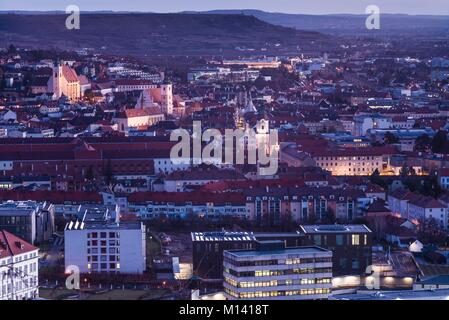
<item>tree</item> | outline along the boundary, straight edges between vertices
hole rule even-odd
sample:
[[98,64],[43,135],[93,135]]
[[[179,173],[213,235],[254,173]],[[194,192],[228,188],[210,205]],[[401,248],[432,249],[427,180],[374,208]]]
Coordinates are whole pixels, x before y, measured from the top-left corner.
[[437,153],[448,153],[449,151],[447,147],[447,134],[445,131],[439,130],[432,140],[431,144],[432,148],[432,152]]
[[91,166],[89,166],[86,171],[85,176],[85,180],[90,181],[94,180],[94,174],[93,167]]
[[336,216],[334,212],[331,208],[328,208],[326,211],[326,212],[323,217],[321,222],[325,224],[334,224],[336,221]]
[[426,244],[441,244],[445,242],[446,238],[446,233],[434,218],[431,218],[424,221],[420,221],[418,228],[418,239],[422,242]]
[[380,175],[380,173],[378,169],[376,168],[371,175],[370,178],[371,183],[378,185],[385,189],[387,189],[388,185],[386,181],[384,181]]
[[400,170],[400,176],[403,177],[407,177],[409,175],[410,171],[408,166],[404,163],[401,169]]
[[103,170],[103,174],[106,185],[110,186],[113,180],[114,176],[112,168],[111,160],[109,159],[108,158],[106,165]]
[[17,52],[17,51],[16,47],[12,44],[11,44],[8,49],[8,53],[13,54]]
[[437,179],[435,176],[429,176],[424,179],[424,180],[419,191],[420,191],[421,194],[437,198],[441,195],[442,191]]
[[415,144],[415,150],[421,152],[427,152],[429,149],[430,151],[432,139],[426,134],[424,134],[416,139]]
[[258,90],[262,90],[267,84],[267,83],[264,79],[263,77],[259,76],[254,82],[254,84]]
[[399,142],[399,140],[397,136],[392,133],[388,131],[385,135],[384,138],[385,143],[388,144],[395,144]]

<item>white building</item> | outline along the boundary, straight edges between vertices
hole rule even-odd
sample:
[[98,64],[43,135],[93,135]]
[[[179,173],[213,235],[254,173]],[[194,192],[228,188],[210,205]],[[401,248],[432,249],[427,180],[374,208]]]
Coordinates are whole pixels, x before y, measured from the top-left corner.
[[30,299],[38,297],[38,248],[6,231],[0,229],[0,300],[19,300]]
[[86,223],[77,221],[68,223],[65,228],[65,267],[73,266],[77,266],[81,273],[99,272],[122,273],[139,274],[144,272],[146,268],[146,237],[144,225],[140,222],[132,222],[110,223],[102,222]]
[[255,250],[233,250],[224,252],[223,271],[225,295],[230,300],[242,299],[251,300],[263,300],[327,299],[331,291],[332,267],[332,252],[315,246],[307,247],[285,248],[282,241],[264,241],[259,243],[259,248]]
[[354,130],[353,134],[356,136],[365,136],[368,130],[373,129],[388,129],[392,127],[392,122],[391,118],[381,115],[360,115],[355,117]]
[[160,105],[163,112],[167,114],[173,114],[173,88],[172,84],[154,84],[153,82],[146,80],[121,79],[115,81],[116,89],[115,91],[120,92],[125,92],[137,90],[146,91],[145,95],[151,96],[152,100]]
[[424,196],[403,190],[397,190],[388,195],[388,204],[390,209],[393,213],[397,213],[401,215],[401,217],[416,221],[421,221],[431,219],[435,219],[440,226],[446,229],[448,226],[448,209],[447,205],[431,197]]
[[133,129],[146,128],[153,125],[158,123],[160,121],[164,121],[165,117],[164,113],[160,111],[160,108],[156,107],[150,107],[152,108],[140,109],[127,109],[117,115],[112,119],[112,123],[118,126],[118,130],[122,132],[128,132]]
[[191,214],[196,216],[210,219],[226,217],[233,217],[247,219],[245,199],[243,195],[235,192],[229,193],[216,193],[194,192],[167,192],[135,193],[129,197],[129,211],[134,213],[143,220],[161,218],[159,217],[182,219],[187,218]]

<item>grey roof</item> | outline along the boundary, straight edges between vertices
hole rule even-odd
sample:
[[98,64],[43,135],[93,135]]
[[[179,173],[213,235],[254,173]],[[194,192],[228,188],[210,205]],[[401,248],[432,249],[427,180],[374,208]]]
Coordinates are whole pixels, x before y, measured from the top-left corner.
[[417,283],[417,284],[432,285],[449,285],[449,274],[441,274],[443,275],[438,275],[426,278]]
[[331,253],[331,251],[321,248],[317,246],[305,246],[303,247],[287,248],[276,250],[231,250],[224,252],[233,255],[237,257],[243,257],[260,256],[267,255],[271,256],[273,255],[300,254],[323,253]]
[[438,289],[436,290],[404,290],[379,292],[362,294],[354,294],[336,295],[330,296],[330,299],[341,300],[449,300],[449,289]]
[[191,232],[192,241],[248,241],[256,241],[256,238],[252,232],[231,232],[224,231],[220,232]]
[[135,222],[131,221],[117,223],[103,222],[88,222],[86,223],[78,221],[74,222],[72,221],[67,223],[64,230],[87,230],[91,229],[96,230],[126,230],[141,229],[143,223],[139,222]]
[[303,233],[307,234],[316,233],[316,234],[323,233],[369,233],[373,232],[364,224],[352,225],[340,225],[334,224],[336,225],[301,225],[300,228]]

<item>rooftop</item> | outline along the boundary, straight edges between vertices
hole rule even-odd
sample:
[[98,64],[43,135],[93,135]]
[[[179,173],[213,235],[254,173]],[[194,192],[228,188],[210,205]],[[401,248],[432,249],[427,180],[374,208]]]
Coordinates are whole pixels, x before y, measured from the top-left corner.
[[449,300],[449,289],[440,289],[438,290],[404,290],[380,292],[361,294],[334,295],[330,299],[339,300]]
[[245,232],[232,232],[223,231],[219,232],[191,232],[192,242],[199,241],[256,241],[256,237],[253,233]]
[[78,221],[74,222],[72,221],[67,223],[64,230],[91,230],[89,229],[96,230],[140,230],[143,224],[140,222],[129,221],[117,223],[103,222],[88,222],[86,223]]
[[24,240],[23,240],[9,232],[4,230],[0,230],[0,259],[17,255],[33,251],[39,249]]
[[267,255],[271,256],[276,255],[287,255],[285,254],[292,255],[310,254],[323,253],[331,253],[331,251],[315,246],[310,246],[306,247],[287,248],[275,250],[234,250],[226,251],[226,254],[235,255],[233,256],[240,257],[263,256]]
[[340,225],[334,224],[336,225],[301,225],[300,228],[302,232],[306,234],[317,233],[369,233],[373,232],[364,224],[356,225]]

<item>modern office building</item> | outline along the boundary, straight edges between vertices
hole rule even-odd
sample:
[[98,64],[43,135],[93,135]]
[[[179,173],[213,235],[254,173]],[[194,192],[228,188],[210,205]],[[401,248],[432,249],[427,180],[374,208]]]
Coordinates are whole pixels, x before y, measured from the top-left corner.
[[191,237],[193,246],[193,274],[203,279],[212,279],[221,280],[223,276],[223,252],[226,250],[247,249],[251,249],[255,248],[256,239],[253,233],[245,232],[224,232],[195,232],[191,233]]
[[224,250],[255,249],[258,241],[283,241],[285,248],[316,245],[333,252],[333,276],[365,275],[366,267],[372,264],[372,232],[364,225],[301,225],[298,231],[291,232],[195,232],[191,234],[193,247],[193,273],[203,279],[222,279],[223,254]]
[[0,228],[8,231],[32,244],[48,241],[52,236],[54,229],[54,209],[53,205],[47,202],[25,201],[7,201],[0,204]]
[[38,297],[38,249],[28,242],[20,238],[5,230],[0,230],[0,300],[19,300],[30,299]]
[[316,245],[327,249],[333,252],[333,276],[354,275],[362,275],[366,273],[366,268],[372,264],[372,231],[366,226],[362,224],[360,225],[301,225],[299,230],[304,236],[304,245]]
[[258,243],[257,248],[252,250],[230,250],[224,252],[223,274],[224,278],[223,284],[226,297],[231,300],[241,299],[254,300],[268,299],[273,300],[318,299],[327,299],[331,291],[332,273],[332,252],[316,246],[307,247],[285,248],[283,241],[263,241]]
[[139,274],[144,272],[146,268],[146,237],[144,225],[140,222],[88,222],[72,221],[66,225],[64,234],[65,236],[65,267],[73,266],[77,266],[81,273],[102,272]]

